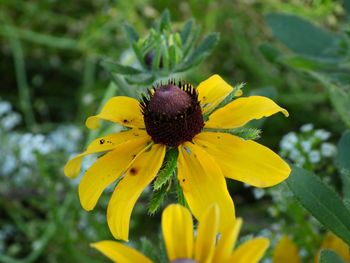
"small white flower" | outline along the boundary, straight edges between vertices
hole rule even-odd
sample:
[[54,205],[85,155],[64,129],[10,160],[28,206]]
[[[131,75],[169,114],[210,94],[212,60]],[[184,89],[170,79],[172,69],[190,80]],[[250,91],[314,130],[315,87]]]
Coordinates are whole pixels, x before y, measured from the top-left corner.
[[294,148],[293,148],[290,153],[290,156],[289,156],[292,160],[297,161],[302,155],[298,149]]
[[309,123],[310,124],[305,124],[300,127],[300,131],[303,132],[308,132],[313,130],[314,126],[313,124]]
[[258,188],[254,188],[253,191],[253,192],[255,199],[259,200],[260,199],[265,195],[265,191],[262,189]]
[[0,116],[1,116],[7,113],[11,112],[12,108],[12,106],[9,102],[5,101],[1,101],[0,104]]
[[311,150],[312,146],[312,145],[311,141],[307,140],[306,141],[302,141],[301,144],[301,146],[304,152],[309,152]]
[[316,129],[314,136],[318,138],[323,141],[328,140],[331,135],[331,133],[327,131],[322,129],[318,129],[317,131]]
[[330,143],[324,142],[326,143],[322,143],[321,148],[321,154],[325,157],[330,157],[335,156],[336,152],[336,148],[335,145],[334,145]]
[[17,125],[21,122],[21,116],[17,113],[10,113],[1,119],[1,125],[4,129],[8,131],[11,130]]
[[310,152],[308,156],[309,157],[309,161],[312,163],[317,163],[321,160],[321,156],[319,151],[314,150]]
[[282,139],[280,143],[280,148],[284,150],[289,150],[293,149],[295,145],[298,141],[298,137],[297,137],[296,133],[292,132],[287,133]]

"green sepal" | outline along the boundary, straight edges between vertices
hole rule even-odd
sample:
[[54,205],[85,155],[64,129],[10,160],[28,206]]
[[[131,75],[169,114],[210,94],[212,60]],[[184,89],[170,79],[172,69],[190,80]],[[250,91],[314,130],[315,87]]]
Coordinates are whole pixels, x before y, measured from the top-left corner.
[[105,60],[101,62],[101,65],[105,68],[110,72],[112,73],[116,73],[124,75],[136,75],[144,73],[141,70],[134,68],[130,66],[125,66],[118,63],[106,60]]

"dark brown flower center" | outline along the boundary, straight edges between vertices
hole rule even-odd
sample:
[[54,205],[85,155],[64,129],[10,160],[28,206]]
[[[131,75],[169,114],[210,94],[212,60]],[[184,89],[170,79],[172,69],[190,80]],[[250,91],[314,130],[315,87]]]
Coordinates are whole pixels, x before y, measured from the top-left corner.
[[167,85],[163,85],[149,92],[149,98],[143,97],[141,104],[145,124],[147,133],[151,136],[154,142],[164,144],[171,147],[176,147],[186,141],[191,141],[194,136],[200,132],[204,125],[203,117],[196,90],[190,84],[180,85],[177,86],[172,80]]

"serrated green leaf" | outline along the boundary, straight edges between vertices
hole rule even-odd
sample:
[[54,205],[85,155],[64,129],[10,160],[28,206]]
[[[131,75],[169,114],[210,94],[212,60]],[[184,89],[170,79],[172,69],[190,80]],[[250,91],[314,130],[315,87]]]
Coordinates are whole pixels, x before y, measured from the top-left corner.
[[345,263],[341,257],[332,250],[324,249],[322,250],[321,250],[319,263]]
[[139,40],[139,36],[137,32],[134,28],[133,26],[128,23],[125,23],[124,25],[124,29],[128,37],[131,42],[135,42]]
[[338,35],[327,31],[298,16],[278,13],[270,13],[266,18],[268,24],[272,30],[274,36],[294,52],[310,56],[319,57],[336,57],[336,49],[334,49],[339,39]]
[[167,185],[164,184],[164,185],[156,190],[153,191],[152,195],[151,200],[148,207],[148,213],[151,215],[155,214],[163,203],[165,198],[167,195],[169,190]]
[[176,48],[173,44],[172,46],[170,46],[168,50],[169,50],[170,68],[173,68],[176,64]]
[[125,66],[115,62],[105,60],[105,61],[100,62],[102,63],[100,64],[110,72],[112,73],[116,73],[124,75],[136,75],[144,73],[140,70],[129,66]]
[[156,190],[160,189],[164,184],[166,184],[174,173],[176,169],[177,166],[178,150],[175,148],[168,150],[164,159],[164,164],[157,176],[156,180],[154,181],[153,188]]
[[327,186],[317,177],[310,172],[296,166],[292,166],[292,172],[286,182],[294,195],[303,206],[321,223],[329,230],[345,241],[346,243],[350,244],[350,212],[343,203],[336,193],[332,189]]

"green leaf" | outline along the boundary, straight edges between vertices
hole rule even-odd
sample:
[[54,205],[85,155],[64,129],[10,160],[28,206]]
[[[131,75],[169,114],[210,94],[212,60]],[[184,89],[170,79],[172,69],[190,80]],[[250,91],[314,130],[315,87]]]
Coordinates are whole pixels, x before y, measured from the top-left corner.
[[332,250],[324,249],[322,250],[321,250],[319,263],[345,263],[340,256],[333,251]]
[[326,88],[328,92],[328,94],[335,109],[338,113],[340,117],[349,128],[350,126],[350,92],[343,89],[331,82],[331,80],[324,75],[314,72],[309,72],[309,74],[319,81],[319,82],[323,84],[324,88]]
[[159,209],[162,204],[163,204],[164,200],[168,193],[169,189],[170,188],[166,185],[163,185],[162,187],[157,190],[154,190],[152,194],[151,200],[148,207],[148,213],[151,215],[155,214]]
[[156,190],[160,189],[164,184],[166,184],[171,177],[174,173],[176,169],[177,165],[178,151],[176,148],[171,148],[173,149],[168,150],[164,159],[164,163],[162,168],[160,170],[155,181],[154,180],[153,188]]
[[165,9],[162,14],[160,21],[160,30],[162,31],[167,29],[171,29],[171,27],[170,14],[168,9]]
[[275,63],[280,56],[281,56],[281,52],[276,48],[272,45],[268,43],[263,43],[263,44],[259,46],[259,49],[265,57],[269,62]]
[[184,26],[181,32],[180,31],[180,35],[183,46],[185,46],[189,39],[190,34],[191,34],[193,23],[193,19],[191,19],[187,21]]
[[339,65],[333,61],[319,59],[297,55],[293,55],[291,56],[284,56],[279,58],[278,60],[279,62],[291,67],[301,70],[305,70],[324,71],[331,71],[338,70],[337,66]]
[[139,36],[137,32],[133,26],[128,23],[125,23],[124,25],[124,29],[128,37],[131,42],[135,42],[139,40]]
[[345,241],[346,243],[350,244],[350,212],[343,203],[336,193],[332,189],[327,186],[317,177],[310,172],[296,166],[292,166],[293,170],[286,182],[293,193],[300,203],[321,223],[328,229]]
[[114,73],[116,73],[124,75],[136,75],[144,73],[140,70],[129,66],[125,66],[115,62],[105,60],[101,62],[101,65],[106,68],[109,72]]
[[255,140],[259,139],[261,134],[261,130],[256,128],[239,127],[241,128],[231,129],[213,129],[209,128],[205,129],[205,131],[214,132],[219,132],[232,134],[242,138],[246,140]]
[[350,199],[350,132],[349,130],[345,132],[344,132],[341,138],[338,143],[337,155],[335,160],[336,164],[336,165],[340,171],[343,185],[343,193],[345,198]]
[[294,52],[305,55],[317,57],[321,56],[326,57],[335,57],[336,50],[334,48],[340,38],[336,34],[326,31],[323,29],[298,16],[278,13],[270,13],[266,18],[268,24],[272,30],[274,36]]
[[193,52],[186,60],[187,62],[192,63],[196,63],[201,60],[206,56],[210,54],[210,52],[214,49],[217,44],[219,40],[219,33],[211,33],[207,35],[199,45]]

